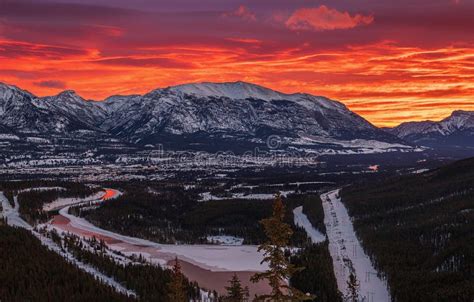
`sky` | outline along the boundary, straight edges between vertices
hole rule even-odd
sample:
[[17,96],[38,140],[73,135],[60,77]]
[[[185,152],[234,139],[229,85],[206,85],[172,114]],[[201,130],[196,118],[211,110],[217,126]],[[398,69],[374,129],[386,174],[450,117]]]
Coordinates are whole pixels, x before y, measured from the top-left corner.
[[192,82],[214,82],[247,81],[287,93],[304,92],[328,97],[343,102],[351,109],[378,126],[395,126],[402,122],[417,120],[440,120],[455,110],[474,110],[474,0],[285,0],[175,0],[171,1],[151,0],[0,0],[0,82],[16,85],[39,96],[53,95],[70,88],[87,99],[101,100],[115,94],[141,94],[157,88]]

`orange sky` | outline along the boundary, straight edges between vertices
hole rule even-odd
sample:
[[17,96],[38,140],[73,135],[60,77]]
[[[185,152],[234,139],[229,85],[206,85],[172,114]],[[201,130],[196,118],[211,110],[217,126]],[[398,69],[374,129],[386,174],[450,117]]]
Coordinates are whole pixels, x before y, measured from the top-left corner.
[[[444,118],[457,109],[474,110],[474,45],[471,40],[472,33],[457,33],[466,23],[449,25],[447,31],[429,32],[430,27],[398,28],[401,32],[390,32],[394,25],[384,24],[376,9],[363,12],[332,8],[322,5],[281,9],[265,15],[259,13],[261,8],[238,5],[233,9],[205,13],[206,19],[196,13],[194,20],[184,19],[183,12],[165,13],[158,23],[147,15],[131,22],[129,13],[136,17],[143,13],[120,8],[95,19],[67,3],[57,14],[71,11],[76,20],[66,19],[51,25],[47,15],[37,13],[40,8],[9,6],[5,15],[0,12],[0,81],[16,85],[40,96],[51,95],[65,89],[75,89],[82,97],[99,100],[114,94],[144,93],[156,88],[189,82],[210,81],[218,82],[242,80],[255,83],[285,92],[306,92],[343,101],[350,108],[378,126],[393,126],[405,121]],[[456,9],[459,4],[446,0],[446,7]],[[177,27],[174,23],[176,18],[185,23]],[[120,18],[124,13],[128,18]]]

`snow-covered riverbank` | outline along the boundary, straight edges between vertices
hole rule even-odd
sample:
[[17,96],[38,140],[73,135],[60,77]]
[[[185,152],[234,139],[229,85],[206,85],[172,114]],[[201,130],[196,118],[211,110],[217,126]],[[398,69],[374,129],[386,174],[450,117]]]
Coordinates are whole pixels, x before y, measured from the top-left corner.
[[325,222],[327,233],[329,240],[329,248],[333,263],[338,286],[343,295],[347,293],[347,283],[350,273],[353,272],[360,283],[360,295],[363,302],[387,302],[391,301],[386,282],[379,277],[370,260],[363,250],[361,245],[356,235],[350,218],[347,210],[339,197],[339,190],[335,190],[321,195],[325,216]]
[[[238,246],[198,245],[177,245],[161,244],[138,238],[126,236],[99,228],[82,218],[69,214],[68,211],[70,206],[64,206],[51,223],[50,227],[56,228],[59,232],[65,231],[86,238],[95,237],[104,240],[111,250],[119,251],[125,255],[141,255],[150,262],[159,265],[167,267],[177,256],[181,262],[183,273],[191,280],[197,281],[201,287],[214,290],[223,293],[234,273],[238,275],[244,286],[249,286],[250,295],[267,293],[269,289],[268,285],[263,282],[255,283],[250,282],[250,277],[256,272],[267,269],[266,264],[260,264],[264,256],[257,250],[257,246],[242,245]],[[75,201],[73,205],[82,204]],[[116,196],[108,196],[113,199]]]
[[114,189],[105,189],[102,191],[100,191],[92,195],[85,198],[74,197],[68,198],[60,198],[50,203],[48,203],[43,206],[43,211],[51,211],[58,210],[67,206],[77,205],[86,203],[97,204],[103,201],[119,197],[123,193],[119,191]]
[[173,260],[176,256],[202,268],[212,271],[261,271],[266,270],[267,266],[259,264],[264,257],[257,250],[257,246],[252,246],[248,245],[238,246],[198,245],[181,245],[161,244],[138,238],[123,235],[102,229],[81,218],[68,213],[69,207],[65,207],[59,211],[59,215],[67,219],[67,224],[53,224],[56,228],[66,230],[79,236],[106,238],[114,240],[108,245],[113,249],[121,250],[126,253],[132,253],[141,254],[152,261],[165,265],[168,261]]

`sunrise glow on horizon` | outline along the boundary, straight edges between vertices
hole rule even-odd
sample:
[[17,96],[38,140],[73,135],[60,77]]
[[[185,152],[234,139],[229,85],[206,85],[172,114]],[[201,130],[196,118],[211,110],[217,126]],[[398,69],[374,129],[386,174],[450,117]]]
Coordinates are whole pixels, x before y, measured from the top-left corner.
[[397,8],[388,0],[335,1],[279,0],[230,1],[207,0],[199,1],[183,0],[169,1],[49,0],[21,1],[0,1],[0,81],[25,89],[39,96],[54,95],[65,89],[72,89],[85,98],[99,100],[115,94],[142,94],[157,88],[193,82],[213,82],[246,81],[286,93],[305,92],[341,101],[354,111],[378,126],[394,126],[406,121],[443,119],[455,110],[474,110],[474,19],[471,14],[474,9],[474,1],[458,0],[443,0],[397,1]]

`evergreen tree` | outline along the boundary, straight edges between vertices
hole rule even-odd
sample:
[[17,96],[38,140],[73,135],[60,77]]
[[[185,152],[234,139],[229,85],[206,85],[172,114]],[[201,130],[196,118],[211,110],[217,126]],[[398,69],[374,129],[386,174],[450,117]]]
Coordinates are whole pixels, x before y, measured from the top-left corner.
[[272,290],[270,294],[263,295],[256,297],[256,301],[272,301],[276,302],[301,301],[310,300],[314,298],[306,295],[300,291],[288,285],[290,277],[296,272],[303,269],[294,266],[290,263],[285,255],[285,250],[292,235],[292,230],[290,226],[284,222],[285,210],[280,194],[277,194],[273,205],[273,212],[272,216],[261,221],[267,238],[266,242],[259,246],[258,250],[264,252],[264,258],[262,263],[267,262],[269,267],[266,272],[254,274],[251,279],[252,282],[258,282],[263,280],[267,280]]
[[229,279],[230,286],[229,287],[225,287],[227,291],[227,296],[224,297],[223,301],[228,302],[241,302],[248,301],[249,295],[248,287],[242,288],[241,282],[237,275],[235,273],[230,281]]
[[348,290],[348,292],[346,296],[346,301],[349,302],[358,302],[359,300],[359,293],[360,283],[357,279],[356,275],[352,272],[351,273],[347,282]]
[[172,279],[170,283],[168,285],[169,292],[168,297],[170,301],[175,302],[185,302],[187,301],[187,297],[186,290],[184,284],[184,277],[181,271],[181,266],[177,257],[176,256],[172,271]]

